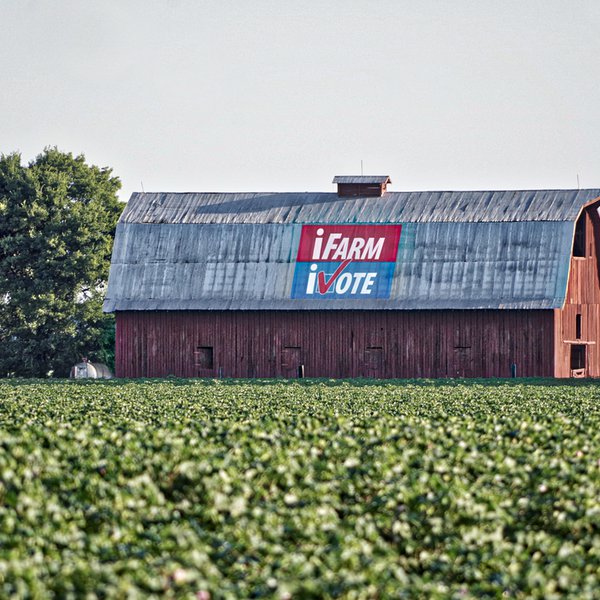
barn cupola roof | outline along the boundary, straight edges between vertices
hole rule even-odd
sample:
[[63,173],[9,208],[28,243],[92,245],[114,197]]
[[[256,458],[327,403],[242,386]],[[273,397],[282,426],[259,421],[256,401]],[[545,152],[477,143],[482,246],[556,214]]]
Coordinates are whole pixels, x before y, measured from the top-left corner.
[[338,188],[337,193],[339,197],[381,197],[387,190],[387,185],[392,183],[390,177],[386,175],[382,176],[364,175],[358,176],[335,176],[332,183],[337,184]]

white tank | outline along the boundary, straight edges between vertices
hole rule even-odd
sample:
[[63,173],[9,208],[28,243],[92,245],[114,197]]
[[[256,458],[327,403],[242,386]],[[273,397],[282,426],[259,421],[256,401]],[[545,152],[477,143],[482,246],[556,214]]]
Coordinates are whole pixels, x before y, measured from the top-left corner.
[[99,363],[93,363],[84,361],[71,368],[70,378],[81,379],[87,378],[98,379],[111,379],[113,376],[109,368],[105,364]]

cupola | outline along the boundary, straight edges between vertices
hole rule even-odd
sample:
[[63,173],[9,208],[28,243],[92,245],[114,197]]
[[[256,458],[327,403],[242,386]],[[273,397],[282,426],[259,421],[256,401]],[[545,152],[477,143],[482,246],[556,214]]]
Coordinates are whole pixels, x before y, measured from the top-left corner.
[[381,197],[387,190],[387,185],[391,183],[389,176],[360,175],[362,176],[335,176],[332,183],[337,184],[338,188],[337,193],[339,197]]

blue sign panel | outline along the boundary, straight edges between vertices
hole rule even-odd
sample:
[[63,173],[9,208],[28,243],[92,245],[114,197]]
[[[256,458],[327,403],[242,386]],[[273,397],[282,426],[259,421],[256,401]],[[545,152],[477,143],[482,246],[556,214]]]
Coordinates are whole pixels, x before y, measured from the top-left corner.
[[309,263],[307,262],[297,263],[295,271],[291,298],[298,298],[389,298],[395,263],[383,262],[364,262],[344,261],[340,263],[328,262]]

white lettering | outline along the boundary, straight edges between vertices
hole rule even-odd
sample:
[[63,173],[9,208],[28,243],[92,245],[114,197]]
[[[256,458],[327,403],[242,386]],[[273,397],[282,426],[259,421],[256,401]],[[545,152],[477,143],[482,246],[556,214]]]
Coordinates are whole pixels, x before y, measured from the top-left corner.
[[323,228],[319,228],[316,232],[317,236],[320,236],[315,239],[314,243],[313,252],[313,257],[312,255],[313,260],[318,260],[320,256],[322,244],[322,236],[324,232]]
[[318,266],[314,263],[310,268],[311,271],[308,276],[306,294],[314,294],[317,280],[317,275],[316,271]]
[[381,253],[383,249],[385,238],[381,237],[383,238],[379,238],[376,244],[374,242],[375,238],[368,238],[362,257],[362,261],[366,258],[372,260],[378,260]]
[[358,238],[353,238],[347,257],[349,259],[359,260],[361,251],[365,245],[365,239],[356,237]]
[[336,293],[343,294],[347,292],[351,286],[353,277],[351,273],[344,273],[338,277],[336,288]]
[[360,293],[363,294],[371,294],[372,289],[371,289],[375,282],[375,277],[376,279],[377,274],[376,272],[366,273],[366,277]]
[[338,233],[332,233],[328,238],[322,258],[323,260],[327,260],[331,251],[337,247],[336,241],[342,238],[342,234]]
[[343,238],[341,242],[337,247],[332,257],[332,260],[340,259],[341,260],[346,260],[346,254],[348,250],[349,238]]
[[362,281],[365,277],[367,273],[365,273],[358,272],[354,274],[354,284],[351,291],[352,294],[356,294],[358,292],[359,286]]

